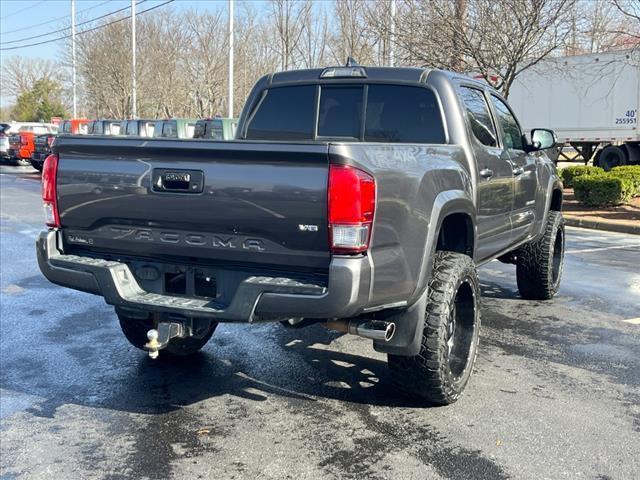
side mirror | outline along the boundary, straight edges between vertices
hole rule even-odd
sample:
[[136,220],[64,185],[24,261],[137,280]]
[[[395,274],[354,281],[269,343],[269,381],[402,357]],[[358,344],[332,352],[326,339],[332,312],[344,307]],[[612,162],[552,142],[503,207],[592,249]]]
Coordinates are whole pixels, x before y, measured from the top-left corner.
[[552,130],[546,129],[536,128],[531,131],[531,143],[535,150],[542,150],[551,148],[555,146],[556,142],[556,136]]

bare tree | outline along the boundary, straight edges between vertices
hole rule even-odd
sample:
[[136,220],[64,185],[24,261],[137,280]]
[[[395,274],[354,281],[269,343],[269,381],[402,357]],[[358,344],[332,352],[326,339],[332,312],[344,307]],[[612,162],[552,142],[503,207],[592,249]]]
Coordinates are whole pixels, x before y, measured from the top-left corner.
[[[502,0],[498,2],[491,0],[469,0],[465,2],[448,0],[434,0],[430,2],[421,2],[417,0],[406,0],[403,9],[404,21],[398,22],[396,37],[412,60],[424,65],[468,71],[478,75],[507,95],[514,80],[520,73],[561,48],[565,42],[570,30],[568,27],[570,8],[576,0]],[[456,52],[453,61],[450,52]]]
[[7,96],[16,97],[26,91],[31,89],[36,81],[45,78],[49,79],[56,78],[57,72],[57,67],[56,63],[50,60],[37,58],[29,58],[18,56],[12,56],[3,61],[1,72],[0,84],[2,85],[2,96]]
[[273,47],[280,58],[280,66],[282,70],[288,70],[297,66],[295,55],[299,52],[302,36],[309,22],[307,18],[311,15],[312,5],[311,0],[271,0],[270,7],[270,16],[273,22],[274,26],[276,40]]

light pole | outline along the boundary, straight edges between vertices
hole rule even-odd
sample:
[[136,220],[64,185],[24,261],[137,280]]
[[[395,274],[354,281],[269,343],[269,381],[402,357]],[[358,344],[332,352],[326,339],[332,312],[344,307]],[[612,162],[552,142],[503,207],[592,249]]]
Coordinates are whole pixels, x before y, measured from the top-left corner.
[[389,41],[389,66],[393,67],[395,62],[394,55],[394,46],[395,28],[396,6],[396,0],[391,0],[390,30]]
[[132,32],[131,40],[132,44],[132,101],[131,114],[133,119],[137,119],[137,108],[136,65],[136,7],[135,0],[131,0],[131,18],[132,26],[131,24]]
[[233,69],[234,65],[234,0],[229,0],[229,56],[228,60],[229,64],[228,71],[228,117],[233,119],[233,93],[234,73]]
[[75,16],[75,0],[71,0],[71,6],[72,28],[72,84],[73,106],[73,119],[77,118],[77,107],[76,84],[76,39]]

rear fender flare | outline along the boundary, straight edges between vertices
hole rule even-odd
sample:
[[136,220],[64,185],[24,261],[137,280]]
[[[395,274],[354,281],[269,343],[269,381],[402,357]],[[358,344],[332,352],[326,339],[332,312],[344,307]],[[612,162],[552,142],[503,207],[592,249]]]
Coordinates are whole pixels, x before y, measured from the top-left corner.
[[430,280],[434,254],[436,249],[439,232],[445,218],[454,213],[465,213],[471,218],[474,244],[476,244],[477,230],[475,219],[476,210],[473,202],[467,193],[461,190],[449,190],[439,193],[435,199],[430,219],[426,242],[416,288],[408,303],[408,308],[386,318],[387,321],[392,321],[396,323],[396,332],[393,338],[388,342],[382,342],[374,341],[374,348],[378,351],[391,354],[412,356],[419,352],[424,322],[424,313],[428,298],[427,285]]

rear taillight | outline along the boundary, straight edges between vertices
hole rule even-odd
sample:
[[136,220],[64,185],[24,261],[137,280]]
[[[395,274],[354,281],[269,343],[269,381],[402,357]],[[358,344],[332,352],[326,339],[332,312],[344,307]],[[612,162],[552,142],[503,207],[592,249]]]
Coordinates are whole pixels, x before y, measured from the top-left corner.
[[375,180],[370,174],[354,167],[343,165],[330,165],[328,193],[328,217],[331,252],[341,254],[357,253],[367,251],[369,244],[375,208]]
[[58,155],[52,154],[45,158],[42,174],[42,196],[44,207],[46,225],[50,227],[60,227],[60,222],[57,204],[57,180],[56,182],[58,163]]

